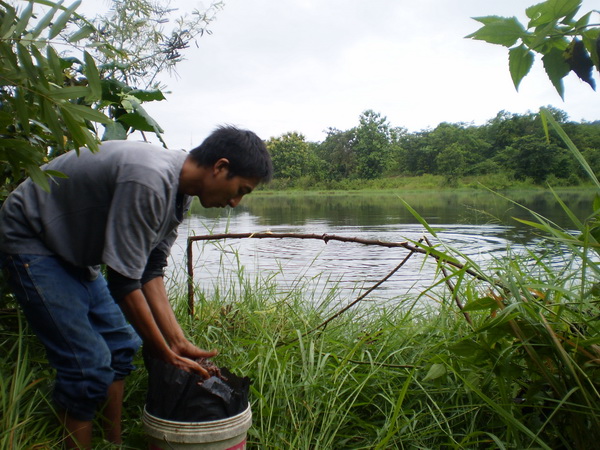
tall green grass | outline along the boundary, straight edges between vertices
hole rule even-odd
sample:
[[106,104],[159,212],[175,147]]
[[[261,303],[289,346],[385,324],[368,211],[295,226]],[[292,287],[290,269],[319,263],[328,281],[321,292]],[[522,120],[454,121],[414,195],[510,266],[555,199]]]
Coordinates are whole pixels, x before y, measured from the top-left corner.
[[[317,296],[302,279],[283,289],[267,274],[251,279],[240,265],[234,276],[224,279],[211,291],[198,290],[195,317],[188,316],[185,295],[171,285],[177,315],[192,340],[202,347],[220,349],[216,363],[252,379],[251,396],[254,423],[249,432],[249,448],[266,449],[296,448],[301,449],[427,449],[432,448],[595,449],[600,438],[600,273],[598,268],[600,200],[594,200],[588,218],[581,219],[570,214],[574,225],[566,230],[534,214],[530,225],[547,237],[520,255],[511,251],[488,267],[480,267],[437,239],[433,229],[429,251],[439,258],[439,276],[425,292],[412,292],[384,306],[362,303],[330,321],[326,319],[347,300],[341,290],[324,291]],[[0,361],[2,395],[1,448],[60,448],[60,438],[48,398],[52,376],[35,340],[18,314],[11,325],[3,320]],[[124,420],[125,448],[145,448],[140,421],[146,389],[146,372],[141,368],[129,378]],[[462,261],[462,267],[444,264],[449,259]],[[98,435],[96,448],[107,446]]]
[[[416,298],[406,298],[384,308],[359,305],[314,332],[304,335],[327,319],[340,300],[339,293],[327,293],[320,303],[303,299],[304,286],[299,282],[293,291],[284,291],[267,279],[247,279],[241,270],[235,280],[227,280],[227,289],[217,289],[200,300],[194,317],[188,316],[184,297],[177,304],[177,312],[190,337],[201,347],[220,349],[216,362],[252,379],[251,396],[254,423],[249,436],[250,448],[528,448],[588,448],[597,436],[597,365],[589,356],[598,340],[594,315],[596,306],[592,299],[584,311],[570,293],[583,291],[573,287],[575,266],[558,271],[530,261],[537,253],[496,262],[496,285],[466,280],[457,286],[474,323],[469,326],[447,292],[438,297],[436,308],[413,308]],[[22,345],[14,334],[2,358],[2,380],[19,380],[4,399],[1,436],[3,448],[59,448],[60,438],[48,399],[50,375],[42,357],[35,357],[25,349],[37,347],[28,335]],[[128,395],[125,405],[125,448],[144,448],[144,437],[139,423],[145,395],[145,372],[140,368],[128,381]],[[26,332],[26,326],[21,322],[19,333]],[[98,435],[97,449],[104,444]]]
[[61,438],[55,426],[57,422],[49,402],[51,373],[38,351],[43,351],[28,333],[22,317],[15,313],[5,312],[2,317],[2,332],[0,344],[0,411],[0,448],[15,449],[32,447],[34,443],[41,448],[49,447]]

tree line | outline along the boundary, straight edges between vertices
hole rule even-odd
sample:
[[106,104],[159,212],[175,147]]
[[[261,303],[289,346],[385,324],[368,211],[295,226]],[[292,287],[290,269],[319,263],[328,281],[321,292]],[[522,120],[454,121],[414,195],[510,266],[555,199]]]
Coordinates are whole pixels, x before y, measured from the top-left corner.
[[[531,112],[519,114],[502,111],[482,125],[443,122],[434,128],[411,132],[404,128],[393,126],[386,117],[372,110],[367,110],[360,115],[358,125],[348,130],[329,128],[322,142],[309,142],[301,132],[289,132],[277,137],[272,137],[266,142],[275,166],[275,186],[288,187],[333,186],[337,183],[431,174],[440,175],[447,185],[455,185],[461,177],[495,175],[502,174],[505,180],[525,180],[534,184],[577,185],[585,175],[559,136],[546,136],[539,114]],[[569,122],[566,112],[548,106],[549,111],[565,130],[595,170],[600,170],[600,122]]]

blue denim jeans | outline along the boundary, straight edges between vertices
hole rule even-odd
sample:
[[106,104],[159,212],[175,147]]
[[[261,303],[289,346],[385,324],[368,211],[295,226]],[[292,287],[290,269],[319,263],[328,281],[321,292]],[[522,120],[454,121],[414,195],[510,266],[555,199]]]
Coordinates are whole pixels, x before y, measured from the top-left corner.
[[53,256],[20,254],[22,255],[0,255],[8,276],[9,283],[32,329],[45,346],[49,362],[57,370],[53,396],[54,401],[71,416],[80,420],[92,420],[98,407],[107,398],[107,389],[113,382],[125,378],[134,368],[132,360],[141,343],[140,339],[125,319],[119,307],[109,293],[105,279],[101,275],[90,281],[86,270],[74,267]]

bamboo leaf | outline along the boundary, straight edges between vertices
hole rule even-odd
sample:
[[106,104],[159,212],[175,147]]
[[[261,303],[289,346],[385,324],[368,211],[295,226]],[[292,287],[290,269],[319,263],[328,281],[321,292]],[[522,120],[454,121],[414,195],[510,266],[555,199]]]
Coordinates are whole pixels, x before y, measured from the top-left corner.
[[83,128],[85,139],[85,144],[88,149],[92,152],[96,152],[99,151],[99,142],[97,136],[91,132],[88,128]]
[[66,179],[68,176],[62,172],[53,170],[47,170],[47,169],[43,171],[48,175],[48,176],[53,177]]
[[32,56],[36,59],[37,65],[37,79],[40,84],[47,90],[49,90],[49,85],[48,81],[45,76],[46,71],[45,68],[47,62],[38,49],[35,45],[31,45],[30,49]]
[[[18,60],[10,45],[4,42],[0,42],[0,54],[5,62],[9,63],[15,71],[20,72],[20,68],[18,64]],[[6,70],[6,66],[4,69]]]
[[86,143],[86,138],[84,133],[83,128],[85,128],[85,123],[78,118],[74,117],[69,111],[63,109],[62,113],[63,119],[67,128],[71,135],[76,146],[77,147],[83,147]]
[[33,38],[37,38],[42,32],[44,30],[50,25],[54,16],[59,8],[62,4],[64,0],[59,0],[57,3],[48,5],[52,7],[51,8],[38,23],[35,29],[31,33]]
[[38,163],[41,157],[39,152],[39,148],[32,146],[30,142],[26,140],[22,139],[16,139],[6,138],[4,139],[0,139],[0,148],[8,149],[13,152],[19,153],[18,158],[31,163]]
[[110,123],[112,120],[102,113],[88,106],[72,104],[73,103],[64,103],[60,105],[60,106],[63,111],[66,110],[75,115],[80,117],[80,118],[94,122],[105,123]]
[[94,33],[96,30],[93,26],[89,24],[85,24],[85,25],[75,32],[69,37],[68,42],[73,43],[74,43],[86,38]]
[[52,39],[58,35],[66,26],[73,13],[81,4],[81,0],[77,0],[60,15],[54,22],[50,28],[49,32],[48,39]]
[[22,67],[24,68],[27,74],[32,80],[36,80],[38,77],[38,75],[32,60],[31,55],[29,51],[26,47],[19,43],[17,45],[17,54]]
[[42,115],[45,124],[47,125],[55,139],[58,145],[62,148],[64,147],[64,133],[62,127],[59,122],[57,114],[53,104],[49,100],[41,99],[40,103]]
[[87,86],[68,86],[49,91],[49,96],[54,99],[68,100],[71,99],[83,98],[89,94],[90,90]]
[[58,84],[62,84],[63,80],[64,74],[60,58],[55,50],[52,46],[48,46],[46,51],[48,64],[53,75],[54,81]]
[[100,100],[102,97],[102,86],[100,76],[94,60],[90,54],[86,51],[84,51],[84,58],[85,64],[84,73],[88,81],[88,85],[90,89],[90,94],[86,98],[86,100],[92,102]]
[[30,132],[30,128],[28,110],[23,89],[21,86],[16,89],[15,104],[16,114],[24,133],[28,135]]
[[46,175],[38,166],[34,165],[28,165],[26,169],[33,182],[40,186],[44,191],[49,192],[50,190],[50,186],[48,181],[48,177]]
[[33,4],[31,1],[23,11],[17,22],[16,26],[12,34],[16,37],[20,36],[24,31],[26,29],[33,14]]
[[4,40],[8,39],[12,35],[14,34],[16,14],[16,9],[9,5],[4,6],[5,11],[4,15],[0,23],[0,37]]

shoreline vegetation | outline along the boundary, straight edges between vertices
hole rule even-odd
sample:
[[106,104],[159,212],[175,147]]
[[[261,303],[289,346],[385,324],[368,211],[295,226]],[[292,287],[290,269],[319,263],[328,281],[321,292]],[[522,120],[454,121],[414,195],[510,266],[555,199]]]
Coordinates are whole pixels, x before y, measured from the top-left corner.
[[410,176],[394,177],[372,180],[350,180],[343,182],[319,182],[315,180],[307,180],[303,183],[277,179],[266,185],[260,186],[253,192],[252,196],[269,195],[306,195],[325,194],[332,195],[375,192],[383,193],[441,191],[445,192],[478,191],[494,191],[503,192],[526,191],[547,191],[551,189],[560,192],[591,190],[595,188],[592,183],[581,181],[574,184],[567,184],[564,180],[552,179],[544,184],[535,183],[530,179],[518,181],[501,175],[494,176],[466,177],[449,184],[443,175],[423,175],[421,176]]
[[[253,192],[252,197],[275,197],[282,196],[305,197],[325,195],[326,196],[350,196],[371,195],[375,194],[380,195],[397,195],[400,193],[412,194],[427,193],[491,193],[489,194],[499,193],[503,195],[517,193],[547,193],[551,192],[550,188],[546,188],[537,186],[539,187],[517,187],[499,190],[493,190],[482,188],[476,191],[472,188],[464,187],[460,188],[417,188],[377,189],[369,188],[349,190],[331,190],[325,189],[303,190],[290,189],[286,190],[257,190]],[[595,192],[594,188],[590,185],[583,185],[579,186],[572,186],[553,188],[551,190],[557,193],[588,192]]]

